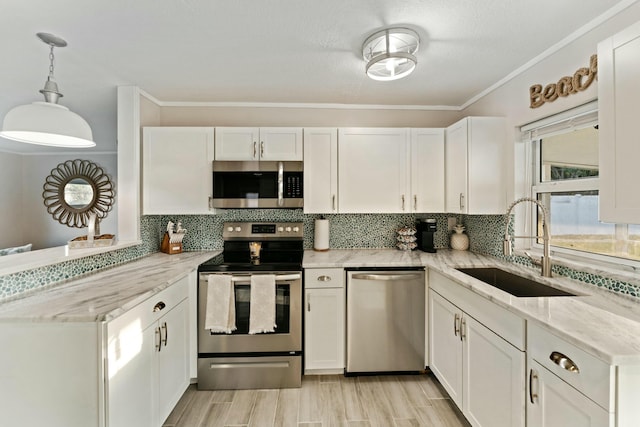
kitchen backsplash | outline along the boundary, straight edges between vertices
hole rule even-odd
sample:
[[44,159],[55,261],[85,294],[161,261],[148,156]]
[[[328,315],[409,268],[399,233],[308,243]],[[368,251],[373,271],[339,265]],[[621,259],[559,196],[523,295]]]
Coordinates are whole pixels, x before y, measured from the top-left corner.
[[[193,215],[145,216],[141,218],[141,236],[143,244],[110,252],[4,276],[0,276],[0,301],[56,284],[102,269],[125,263],[158,251],[168,221],[180,221],[187,230],[183,245],[185,251],[222,249],[223,243],[221,238],[223,223],[227,221],[298,221],[304,223],[305,249],[313,249],[314,221],[322,216],[305,214],[299,209],[293,210],[285,209],[240,209],[236,210],[222,210],[215,215]],[[324,216],[330,223],[330,249],[370,248],[394,248],[396,243],[396,230],[401,227],[414,224],[418,218],[436,218],[437,229],[434,238],[436,248],[447,248],[449,244],[448,219],[452,217],[465,225],[470,242],[470,250],[504,259],[502,252],[502,240],[504,225],[504,215],[480,215],[422,214],[338,214]],[[640,296],[640,286],[555,265],[554,273],[636,297]],[[514,257],[510,261],[531,266],[528,258]]]

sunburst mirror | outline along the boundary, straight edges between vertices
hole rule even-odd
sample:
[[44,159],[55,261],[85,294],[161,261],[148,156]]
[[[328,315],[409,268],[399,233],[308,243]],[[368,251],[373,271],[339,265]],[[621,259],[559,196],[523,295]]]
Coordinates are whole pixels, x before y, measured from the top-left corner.
[[90,213],[96,213],[96,220],[103,220],[112,208],[114,201],[114,193],[113,184],[103,169],[92,161],[76,159],[67,161],[57,165],[46,179],[43,188],[44,205],[55,220],[70,227],[82,228],[88,226]]

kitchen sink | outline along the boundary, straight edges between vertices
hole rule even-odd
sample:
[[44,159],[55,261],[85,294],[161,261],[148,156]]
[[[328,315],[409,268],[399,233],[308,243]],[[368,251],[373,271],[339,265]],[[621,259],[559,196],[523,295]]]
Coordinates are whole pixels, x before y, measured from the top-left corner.
[[539,297],[562,296],[576,296],[576,295],[538,282],[498,268],[492,268],[485,267],[481,268],[458,268],[457,270],[513,295],[517,297]]

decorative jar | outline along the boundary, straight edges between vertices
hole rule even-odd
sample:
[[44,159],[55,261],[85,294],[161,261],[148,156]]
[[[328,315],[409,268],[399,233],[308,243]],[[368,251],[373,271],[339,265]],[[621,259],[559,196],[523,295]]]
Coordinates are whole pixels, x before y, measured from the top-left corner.
[[464,233],[465,229],[465,226],[461,224],[457,224],[452,231],[454,231],[451,235],[450,244],[451,248],[455,250],[468,250],[469,246],[469,237]]

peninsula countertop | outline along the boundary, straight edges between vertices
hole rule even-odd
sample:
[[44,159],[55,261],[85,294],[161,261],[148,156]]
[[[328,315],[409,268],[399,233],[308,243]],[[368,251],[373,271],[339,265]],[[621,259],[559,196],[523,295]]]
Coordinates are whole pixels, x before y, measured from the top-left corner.
[[162,253],[155,253],[127,263],[105,269],[65,283],[51,286],[23,297],[0,303],[0,322],[96,322],[112,320],[197,269],[198,265],[219,254],[221,250],[215,251],[185,252],[179,254],[169,255]]
[[[620,294],[562,276],[546,278],[540,276],[539,270],[517,265],[492,257],[466,251],[440,250],[435,254],[416,251],[401,251],[393,249],[332,250],[324,252],[305,251],[303,268],[326,268],[423,266],[437,271],[468,289],[527,320],[532,321],[565,340],[584,349],[602,360],[614,365],[621,364],[640,365],[640,299]],[[461,272],[455,268],[497,267],[575,294],[575,297],[516,297]]]

